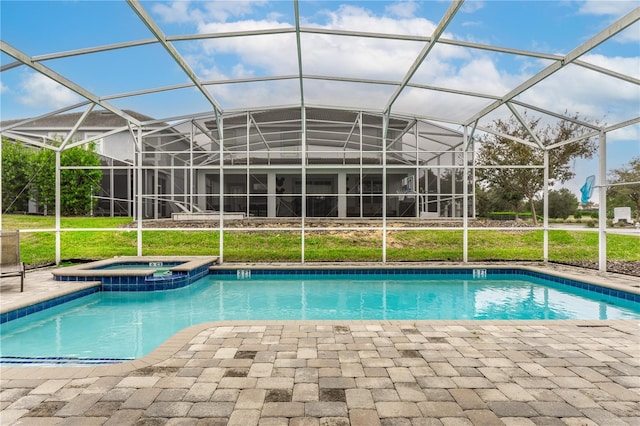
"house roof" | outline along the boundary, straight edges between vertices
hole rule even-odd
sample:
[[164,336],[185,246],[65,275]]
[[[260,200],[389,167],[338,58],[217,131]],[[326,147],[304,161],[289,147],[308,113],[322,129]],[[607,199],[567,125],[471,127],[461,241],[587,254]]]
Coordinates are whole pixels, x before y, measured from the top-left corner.
[[[31,129],[72,129],[78,122],[84,113],[80,112],[75,112],[53,115],[49,115],[29,121],[29,118],[14,120],[9,120],[0,122],[0,127],[5,128],[21,122],[20,128],[24,130]],[[81,128],[86,129],[99,129],[104,130],[127,126],[128,120],[119,115],[107,110],[99,110],[97,111],[91,111],[82,121]],[[141,121],[149,121],[154,118],[129,110],[123,110],[129,115]]]

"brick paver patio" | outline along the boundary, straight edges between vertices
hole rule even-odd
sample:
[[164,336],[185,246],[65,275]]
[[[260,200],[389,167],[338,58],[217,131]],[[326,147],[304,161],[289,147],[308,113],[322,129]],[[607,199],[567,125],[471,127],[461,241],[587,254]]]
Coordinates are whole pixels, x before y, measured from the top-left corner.
[[83,367],[0,367],[0,423],[4,425],[270,425],[304,426],[311,425],[398,425],[402,426],[445,425],[640,425],[640,334],[637,320],[611,320],[603,321],[338,321],[222,322],[203,324],[183,330],[145,358],[114,365]]

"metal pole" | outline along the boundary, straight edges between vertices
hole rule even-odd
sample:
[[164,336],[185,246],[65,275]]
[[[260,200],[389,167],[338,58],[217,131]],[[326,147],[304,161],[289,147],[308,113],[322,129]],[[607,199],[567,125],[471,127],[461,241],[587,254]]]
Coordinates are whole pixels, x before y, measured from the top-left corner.
[[606,181],[606,134],[603,130],[599,136],[599,270],[602,272],[606,272],[607,268],[607,252],[606,229],[606,215],[607,211],[606,204],[606,194],[607,190]]
[[137,173],[137,192],[136,196],[137,200],[137,214],[136,212],[137,220],[137,256],[142,256],[142,231],[143,209],[143,199],[142,195],[143,191],[143,175],[142,168],[143,156],[142,149],[143,151],[142,138],[142,127],[138,125],[137,140],[138,138],[137,148],[138,148],[136,157],[137,159],[136,169]]
[[389,121],[389,115],[385,114],[383,117],[382,154],[382,225],[382,263],[386,265],[387,259],[387,254],[386,252],[387,244],[387,179],[386,156],[387,152],[386,148],[387,144],[387,136]]
[[2,163],[2,147],[3,143],[2,141],[2,137],[0,137],[0,230],[2,230],[2,214],[3,210],[2,197],[2,170],[3,172]]
[[[468,165],[468,152],[467,147],[468,129],[465,125],[463,133],[463,172],[463,244],[463,263],[468,263],[468,174],[469,170]],[[456,173],[453,173],[453,186],[455,186],[455,177]]]
[[360,218],[362,219],[364,215],[364,210],[363,205],[364,201],[363,192],[363,156],[363,127],[362,112],[360,111],[358,116],[359,126],[359,152],[360,156],[359,163],[359,194]]
[[250,151],[249,147],[250,139],[250,117],[248,111],[246,114],[246,141],[245,139],[246,147],[246,196],[245,217],[248,218],[250,217],[251,187],[251,183],[250,160]]
[[[222,264],[224,260],[224,131],[223,124],[224,126],[223,118],[218,114],[217,127],[218,125],[219,143],[219,256],[218,263]],[[193,163],[191,163],[191,168],[193,167]]]
[[301,263],[305,264],[305,229],[306,207],[306,109],[303,105],[301,108],[301,193],[302,191],[301,209]]
[[61,239],[60,237],[61,223],[61,170],[60,172],[61,164],[61,151],[56,149],[55,154],[55,261],[56,265],[59,265],[61,260]]
[[544,164],[543,199],[543,229],[544,227],[543,236],[543,261],[548,263],[549,257],[549,229],[548,225],[549,207],[548,191],[549,189],[549,153],[546,148],[543,153]]

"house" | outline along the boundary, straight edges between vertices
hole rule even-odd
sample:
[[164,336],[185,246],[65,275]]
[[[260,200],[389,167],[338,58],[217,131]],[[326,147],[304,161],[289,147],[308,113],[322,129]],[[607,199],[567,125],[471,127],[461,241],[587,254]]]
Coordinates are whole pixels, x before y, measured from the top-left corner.
[[[472,164],[472,153],[463,154],[463,133],[442,125],[407,117],[389,117],[386,123],[383,115],[370,112],[319,108],[283,108],[213,116],[156,120],[132,111],[124,112],[144,124],[140,128],[130,125],[127,119],[107,110],[58,114],[32,120],[9,121],[1,123],[3,137],[44,147],[60,140],[67,147],[93,143],[102,160],[104,174],[95,215],[135,215],[138,171],[142,179],[143,218],[167,218],[178,209],[193,211],[223,211],[251,217],[318,217],[352,218],[385,217],[425,218],[461,217],[463,213],[465,157],[468,165]],[[468,192],[472,201],[473,186],[469,183]],[[466,172],[472,177],[472,167],[467,167]],[[473,202],[469,201],[469,212],[473,212]]]

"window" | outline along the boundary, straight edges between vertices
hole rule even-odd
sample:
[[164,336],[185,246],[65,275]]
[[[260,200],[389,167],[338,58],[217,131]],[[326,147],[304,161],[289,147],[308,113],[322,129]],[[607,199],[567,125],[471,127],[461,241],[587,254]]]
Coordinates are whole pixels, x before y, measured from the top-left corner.
[[[94,144],[94,152],[98,153],[99,154],[103,154],[103,138],[95,138],[97,137],[94,137],[100,135],[96,133],[86,133],[85,136],[86,139],[90,139]],[[85,148],[86,150],[91,145],[86,143]]]

